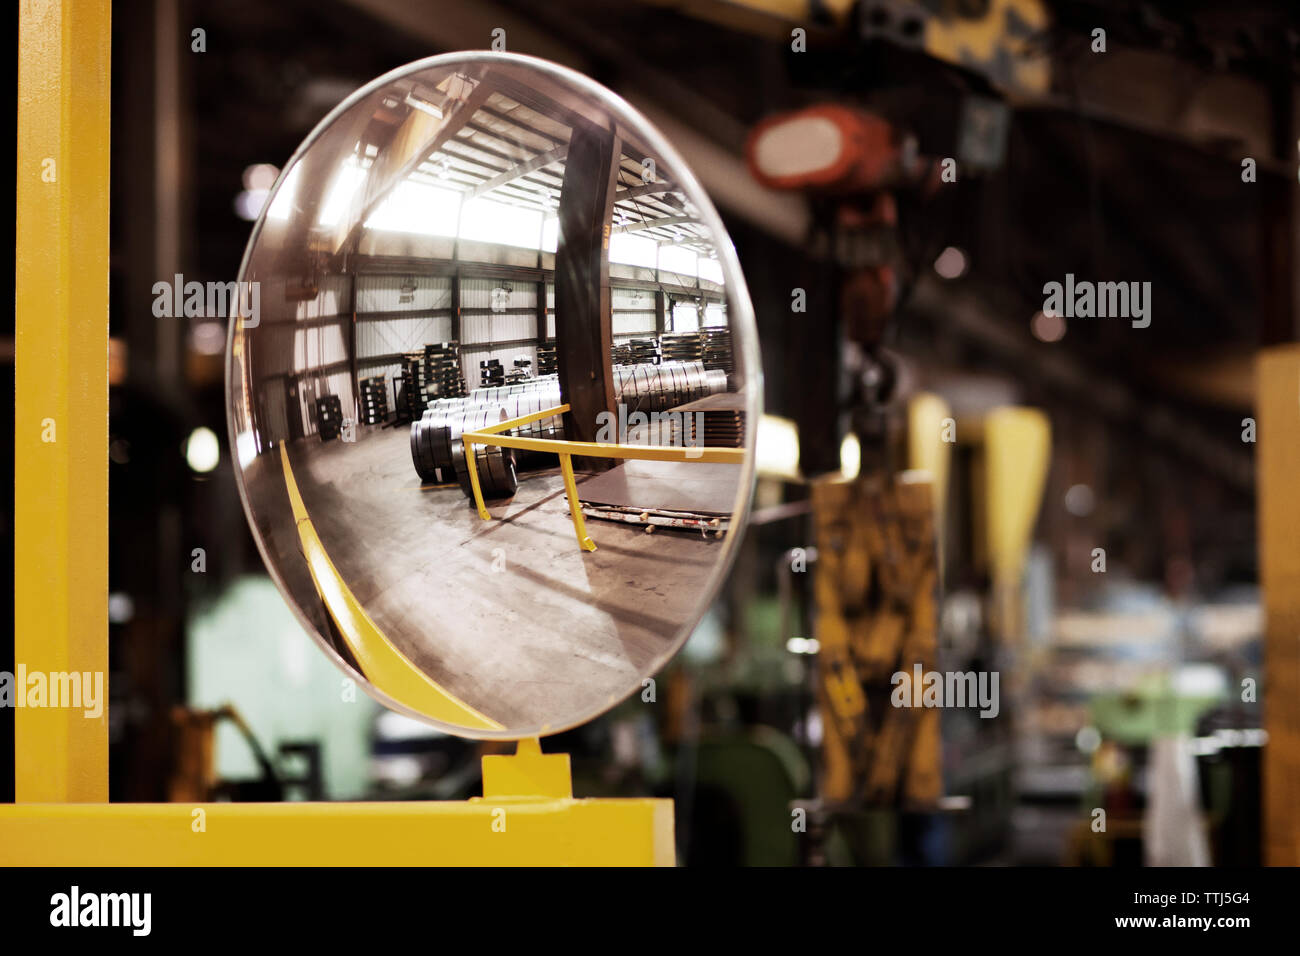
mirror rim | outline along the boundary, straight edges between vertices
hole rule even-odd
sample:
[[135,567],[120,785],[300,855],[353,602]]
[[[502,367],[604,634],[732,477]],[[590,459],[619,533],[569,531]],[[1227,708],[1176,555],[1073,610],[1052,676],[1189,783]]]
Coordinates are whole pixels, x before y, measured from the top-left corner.
[[254,225],[240,263],[237,280],[243,282],[272,205],[289,174],[327,130],[357,104],[394,81],[426,70],[479,64],[516,66],[538,70],[598,102],[614,119],[636,129],[667,164],[713,235],[727,288],[728,326],[733,329],[732,342],[745,373],[745,455],[731,525],[723,541],[723,549],[704,586],[697,613],[679,629],[668,646],[645,670],[641,683],[588,712],[531,730],[482,730],[447,723],[420,713],[393,699],[361,672],[352,667],[315,628],[286,585],[258,530],[239,458],[232,392],[235,370],[233,349],[238,315],[232,315],[227,326],[225,364],[225,402],[228,448],[245,518],[269,576],[307,634],[344,675],[352,676],[367,695],[388,709],[421,722],[447,734],[468,739],[515,740],[554,735],[579,727],[612,710],[645,686],[644,681],[659,673],[680,651],[713,604],[733,566],[747,525],[757,470],[756,440],[758,420],[762,413],[763,383],[754,310],[733,244],[710,197],[679,153],[654,124],[616,93],[579,72],[542,58],[507,52],[461,51],[435,55],[408,63],[365,83],[328,112],[316,125],[283,165]]

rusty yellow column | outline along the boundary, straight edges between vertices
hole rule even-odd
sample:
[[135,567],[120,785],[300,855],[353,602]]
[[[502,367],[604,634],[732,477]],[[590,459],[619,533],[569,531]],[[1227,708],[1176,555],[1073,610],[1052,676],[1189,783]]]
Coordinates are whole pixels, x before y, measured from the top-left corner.
[[1289,344],[1260,350],[1255,371],[1257,436],[1256,453],[1257,517],[1261,599],[1265,610],[1264,673],[1264,726],[1269,736],[1263,755],[1263,853],[1265,865],[1300,866],[1300,498],[1297,493],[1300,480],[1300,345]]
[[[102,0],[23,0],[19,10],[16,265],[15,523],[15,665],[31,675],[86,673],[102,675],[102,714],[90,719],[81,707],[50,707],[52,686],[45,686],[45,705],[16,708],[16,798],[19,803],[107,801],[108,793],[107,686],[107,506],[110,58],[110,2]],[[37,701],[34,686],[14,688],[20,704]]]

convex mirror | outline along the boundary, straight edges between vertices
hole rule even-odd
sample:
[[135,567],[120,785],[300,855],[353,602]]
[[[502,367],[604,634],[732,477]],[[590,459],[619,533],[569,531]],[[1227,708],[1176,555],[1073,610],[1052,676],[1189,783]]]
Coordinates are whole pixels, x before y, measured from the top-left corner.
[[732,246],[710,201],[671,144],[623,100],[580,74],[540,60],[507,54],[443,55],[402,67],[357,91],[324,119],[285,165],[256,225],[239,276],[243,295],[229,332],[227,385],[230,435],[244,507],[270,573],[309,632],[344,672],[389,707],[463,736],[514,738],[558,732],[590,719],[637,691],[680,648],[712,600],[730,564],[751,491],[760,384],[752,310]]

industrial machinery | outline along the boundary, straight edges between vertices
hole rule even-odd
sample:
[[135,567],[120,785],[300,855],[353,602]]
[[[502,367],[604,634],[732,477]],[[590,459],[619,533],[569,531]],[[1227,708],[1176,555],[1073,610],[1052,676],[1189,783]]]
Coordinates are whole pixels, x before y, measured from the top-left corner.
[[[887,347],[891,323],[914,270],[899,230],[899,205],[918,207],[944,187],[943,163],[919,154],[915,138],[868,110],[829,103],[767,118],[753,130],[746,149],[754,178],[771,188],[806,193],[817,203],[811,245],[824,250],[834,278],[839,376],[848,383],[837,404],[859,453],[858,475],[809,475],[814,544],[814,631],[818,645],[817,697],[822,718],[821,769],[813,810],[818,834],[859,830],[862,813],[883,808],[926,816],[969,805],[968,796],[946,801],[945,777],[959,776],[944,752],[942,699],[924,704],[922,683],[944,676],[938,635],[942,592],[941,552],[956,422],[938,396],[898,395],[898,365]],[[1006,409],[988,418],[988,453],[979,477],[990,498],[974,502],[990,534],[993,574],[990,620],[995,646],[1014,645],[1022,561],[1042,493],[1048,451],[1046,419],[1030,409]],[[1010,793],[1010,763],[1002,760],[996,767],[1002,793]],[[984,656],[986,671],[1008,662],[1005,655]],[[1004,826],[1010,803],[999,801]]]

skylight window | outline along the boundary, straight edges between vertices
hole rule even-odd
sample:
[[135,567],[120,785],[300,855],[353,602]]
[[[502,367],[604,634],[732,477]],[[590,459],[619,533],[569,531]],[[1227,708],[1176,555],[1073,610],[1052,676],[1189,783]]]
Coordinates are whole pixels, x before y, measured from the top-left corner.
[[361,168],[355,155],[350,157],[340,168],[329,188],[318,219],[318,224],[331,227],[338,224],[349,209],[354,196],[366,177],[366,171]]
[[481,197],[469,201],[465,204],[461,220],[460,237],[464,239],[537,249],[542,229],[542,213],[538,210],[508,205]]
[[611,235],[609,249],[609,261],[652,269],[656,267],[658,248],[654,239],[627,232],[616,232]]
[[663,245],[658,248],[659,255],[658,264],[660,271],[693,277],[697,277],[697,255],[689,249],[676,245]]
[[451,237],[456,235],[458,214],[462,193],[415,181],[407,180],[400,183],[380,205],[365,223],[366,228],[396,232]]
[[292,210],[298,182],[300,175],[301,163],[294,165],[287,174],[284,181],[267,211],[267,219],[284,221],[288,219]]

